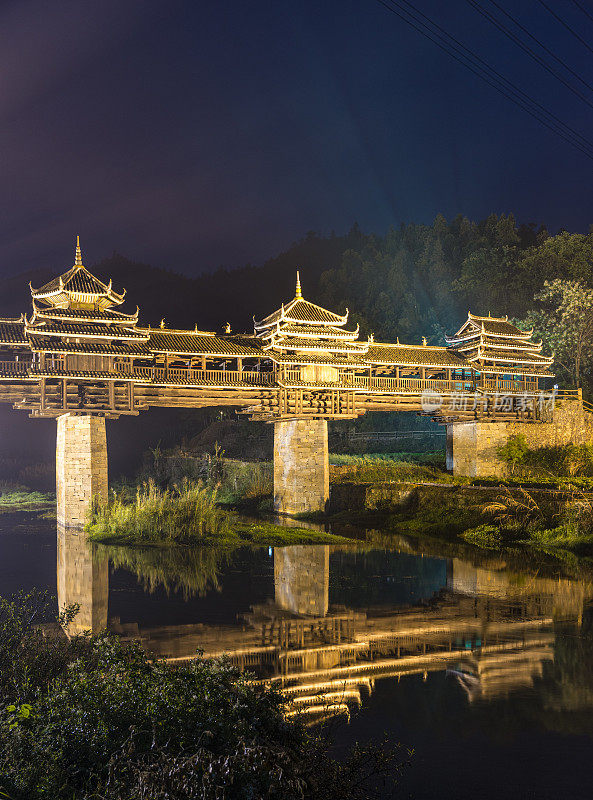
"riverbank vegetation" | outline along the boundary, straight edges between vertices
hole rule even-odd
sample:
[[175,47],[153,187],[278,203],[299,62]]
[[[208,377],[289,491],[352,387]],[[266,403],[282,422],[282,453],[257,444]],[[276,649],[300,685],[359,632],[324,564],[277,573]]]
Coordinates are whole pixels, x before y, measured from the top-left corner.
[[[280,693],[250,686],[245,676],[223,661],[196,660],[171,667],[162,661],[150,660],[138,644],[122,642],[113,636],[64,636],[56,625],[53,635],[47,625],[43,633],[35,624],[46,616],[47,608],[38,595],[21,596],[11,601],[0,599],[0,795],[15,800],[89,800],[100,797],[104,800],[239,800],[243,798],[282,798],[286,800],[351,800],[371,797],[373,784],[384,781],[392,786],[409,755],[397,746],[353,748],[341,762],[331,757],[329,739],[285,718]],[[66,628],[76,612],[74,607],[60,621]]]
[[166,547],[174,545],[193,546],[237,547],[243,545],[336,544],[345,542],[343,537],[304,527],[285,527],[264,519],[252,520],[244,518],[218,505],[216,491],[201,483],[193,483],[186,479],[180,486],[161,489],[152,480],[134,490],[128,488],[112,494],[106,504],[94,504],[86,530],[91,540],[111,544]]
[[52,507],[55,503],[55,495],[41,492],[30,489],[24,486],[5,483],[0,485],[0,513],[7,513],[12,511],[41,510]]

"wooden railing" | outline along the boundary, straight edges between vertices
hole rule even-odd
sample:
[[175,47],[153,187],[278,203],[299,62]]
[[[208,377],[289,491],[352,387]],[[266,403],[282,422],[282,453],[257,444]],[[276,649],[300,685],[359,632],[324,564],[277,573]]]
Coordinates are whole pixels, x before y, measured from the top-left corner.
[[31,367],[32,363],[23,361],[19,362],[15,361],[0,361],[0,374],[26,374]]
[[182,368],[146,367],[134,367],[131,371],[128,364],[115,364],[116,371],[126,376],[162,383],[172,382],[203,383],[216,383],[228,385],[267,385],[275,381],[275,374],[271,372],[267,373],[251,371],[209,370]]
[[[267,386],[279,383],[289,385],[326,385],[339,388],[412,394],[419,394],[425,391],[432,391],[446,394],[459,392],[470,393],[477,390],[490,393],[513,394],[537,391],[537,379],[529,379],[525,381],[484,377],[475,384],[468,380],[424,379],[416,377],[375,376],[347,374],[337,375],[335,380],[304,380],[304,370],[297,369],[268,372],[228,370],[209,370],[175,367],[134,366],[127,362],[116,362],[112,371],[123,379],[134,379],[159,383],[184,383],[198,385],[251,386]],[[0,361],[0,375],[25,375],[30,370],[33,374],[42,371],[63,373],[67,364],[63,358],[46,359],[43,371],[39,365],[28,361]]]
[[479,387],[492,391],[506,392],[533,391],[537,391],[537,380],[532,380],[522,381],[510,379],[494,378],[483,378],[478,384]]

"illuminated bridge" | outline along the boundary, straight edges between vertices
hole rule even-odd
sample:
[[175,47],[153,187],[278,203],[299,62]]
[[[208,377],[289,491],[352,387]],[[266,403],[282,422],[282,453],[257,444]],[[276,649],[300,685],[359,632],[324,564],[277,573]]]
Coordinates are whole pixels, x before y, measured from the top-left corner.
[[457,472],[469,474],[481,471],[481,450],[498,425],[497,440],[509,434],[504,425],[516,423],[552,423],[551,394],[543,390],[553,359],[542,354],[542,345],[532,341],[532,331],[522,331],[506,319],[470,315],[445,346],[378,342],[372,335],[362,340],[358,326],[348,326],[348,310],[340,315],[304,299],[297,273],[295,297],[255,324],[252,334],[235,334],[227,323],[221,333],[168,328],[163,320],[157,328],[140,325],[138,308],[130,314],[121,309],[126,293],[92,275],[83,264],[81,250],[77,240],[74,266],[39,289],[31,287],[32,312],[15,319],[0,319],[0,399],[35,417],[57,417],[57,480],[59,521],[75,526],[83,525],[92,496],[107,496],[107,461],[105,420],[158,407],[234,406],[254,419],[275,423],[275,502],[278,512],[291,513],[324,509],[328,495],[327,420],[353,419],[369,410],[404,410],[427,413],[447,424],[450,464]]

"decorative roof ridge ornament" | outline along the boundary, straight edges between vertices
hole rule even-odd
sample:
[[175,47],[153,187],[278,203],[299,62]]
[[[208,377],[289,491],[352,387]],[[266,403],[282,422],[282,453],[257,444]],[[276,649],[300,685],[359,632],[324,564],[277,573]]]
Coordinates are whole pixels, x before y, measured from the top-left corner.
[[302,295],[300,279],[299,270],[297,270],[296,273],[296,282],[295,299],[299,300],[302,299]]
[[423,336],[422,339],[422,344],[425,348],[427,345],[427,340],[426,336]]
[[80,238],[78,234],[76,238],[75,261],[74,266],[83,266],[81,251],[80,242]]

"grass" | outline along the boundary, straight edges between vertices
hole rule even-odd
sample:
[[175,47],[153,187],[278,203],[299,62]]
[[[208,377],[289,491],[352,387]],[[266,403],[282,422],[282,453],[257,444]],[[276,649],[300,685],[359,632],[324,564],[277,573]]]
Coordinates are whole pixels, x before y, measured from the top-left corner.
[[112,495],[108,503],[104,505],[96,505],[91,512],[91,518],[86,528],[90,538],[98,541],[141,544],[197,544],[224,543],[236,539],[229,516],[216,506],[216,494],[204,486],[186,481],[179,487],[161,490],[152,480],[137,488],[135,497],[130,498],[127,491]]
[[218,506],[216,492],[203,485],[186,481],[179,487],[161,489],[150,481],[137,489],[134,496],[128,489],[113,495],[107,504],[93,508],[86,530],[92,540],[108,544],[162,547],[174,545],[202,545],[229,548],[246,544],[278,546],[290,544],[341,543],[349,540],[331,534],[306,528],[286,527],[264,520],[255,521],[246,520]]
[[436,481],[448,483],[453,482],[453,478],[446,473],[432,466],[404,461],[379,458],[357,457],[348,457],[353,459],[342,464],[330,466],[330,480],[334,483],[352,482],[357,483],[375,483],[405,481],[423,481],[432,482]]
[[361,455],[357,455],[330,453],[329,458],[330,464],[340,466],[356,464],[362,462],[374,461],[378,462],[385,461],[402,461],[410,463],[423,464],[427,464],[440,467],[444,467],[445,461],[444,453],[441,449],[437,451],[417,452],[372,453]]
[[36,509],[42,506],[47,506],[55,503],[55,496],[45,493],[30,490],[24,487],[10,490],[3,490],[0,494],[0,513],[25,510],[30,509]]

